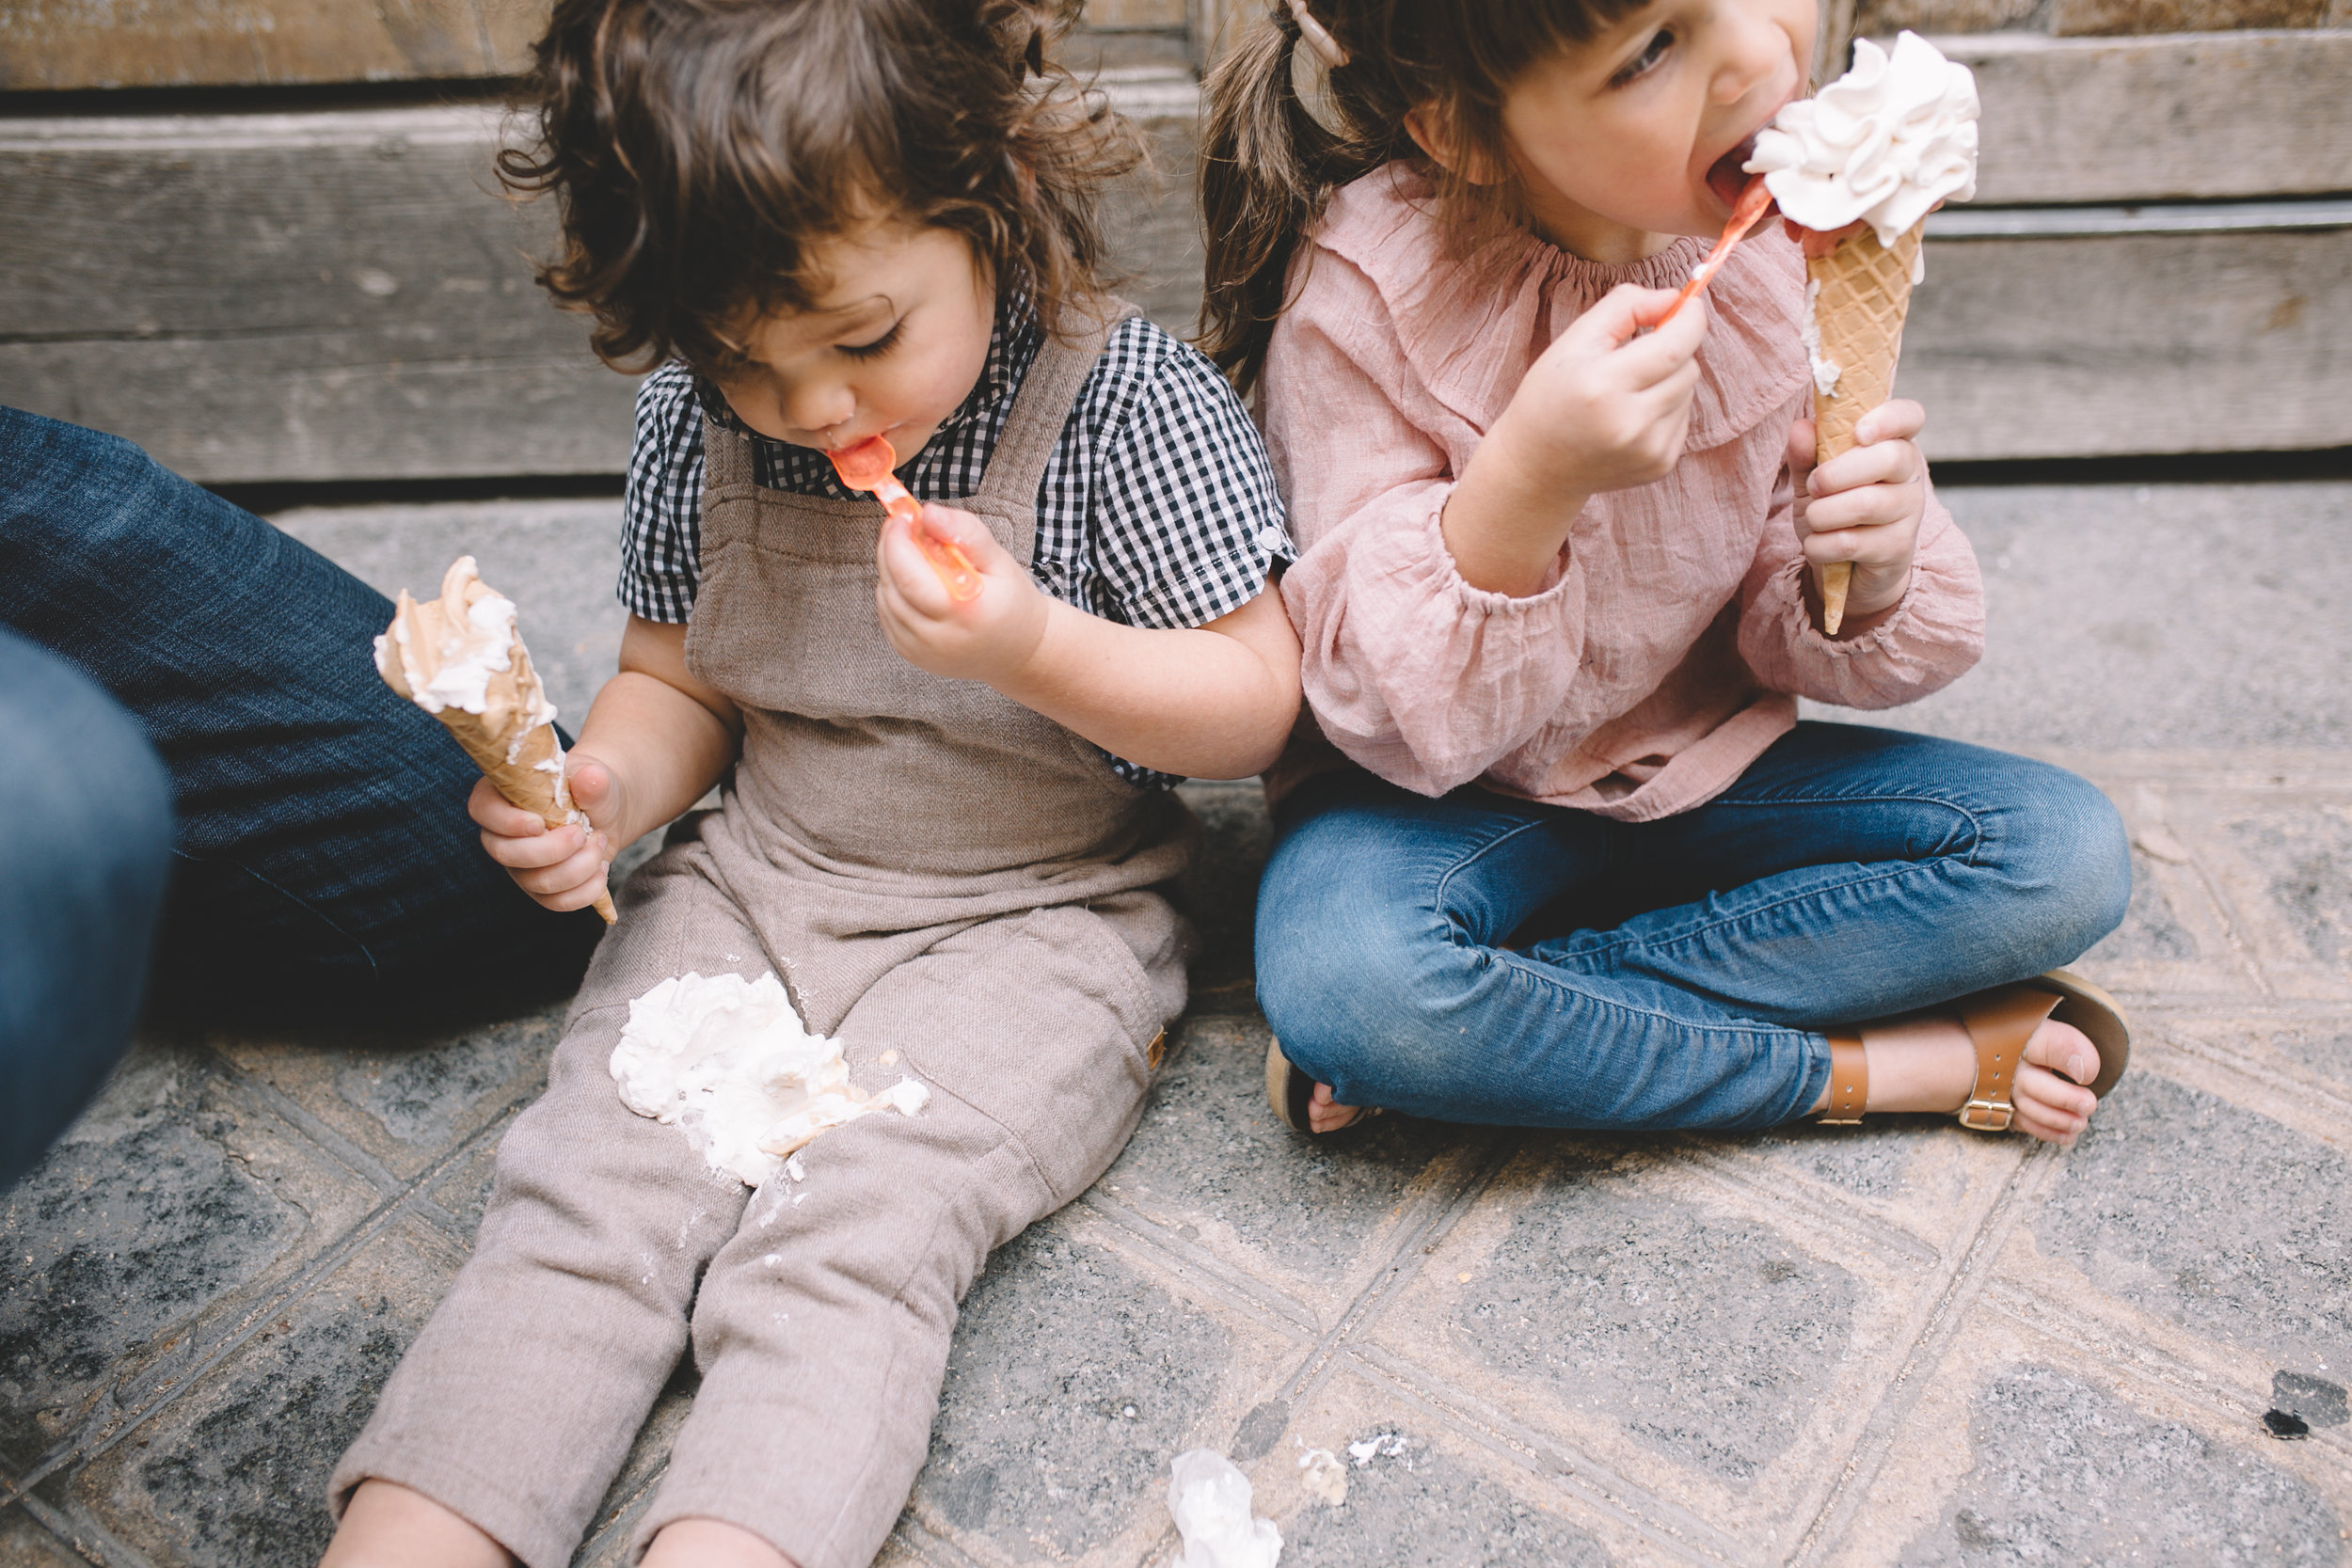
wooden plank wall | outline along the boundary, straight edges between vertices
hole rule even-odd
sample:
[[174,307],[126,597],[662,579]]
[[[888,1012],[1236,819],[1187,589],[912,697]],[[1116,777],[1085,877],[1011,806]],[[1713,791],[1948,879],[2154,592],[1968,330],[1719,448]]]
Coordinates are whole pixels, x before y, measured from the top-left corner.
[[[547,308],[525,261],[548,238],[546,213],[504,202],[488,178],[499,116],[481,102],[160,114],[147,99],[41,114],[49,96],[21,89],[37,62],[50,86],[89,86],[66,64],[103,56],[126,80],[136,52],[43,50],[25,19],[50,17],[56,39],[139,36],[139,17],[201,16],[235,31],[230,0],[80,0],[1,11],[0,140],[0,399],[129,435],[183,471],[211,483],[615,473],[625,458],[631,382],[593,363],[580,322]],[[1983,179],[1969,222],[2010,206],[2040,218],[2006,234],[1940,219],[1908,338],[1903,388],[1933,403],[1937,456],[1992,458],[2352,445],[2352,220],[2332,198],[2352,193],[2352,29],[2086,38],[2017,31],[1942,40],[1978,70],[1986,107]],[[1183,50],[1236,11],[1232,0],[1095,0],[1092,41],[1117,97],[1152,131],[1161,180],[1118,192],[1115,225],[1138,301],[1168,325],[1188,327],[1199,297],[1199,238],[1190,212],[1192,92]],[[366,17],[439,15],[474,54],[387,53],[374,33],[259,56],[239,80],[271,83],[509,70],[532,30],[516,20],[533,0],[413,0]],[[2075,208],[2281,198],[2296,201],[2280,222],[2184,232],[2157,209],[2104,214],[2123,231],[2087,236]],[[235,69],[193,48],[154,51],[147,86]],[[419,98],[481,97],[485,85],[436,83]],[[1845,16],[1873,29],[1894,12],[1871,0]],[[290,1],[271,7],[286,34],[306,12]],[[317,0],[316,16],[342,16],[341,0]]]

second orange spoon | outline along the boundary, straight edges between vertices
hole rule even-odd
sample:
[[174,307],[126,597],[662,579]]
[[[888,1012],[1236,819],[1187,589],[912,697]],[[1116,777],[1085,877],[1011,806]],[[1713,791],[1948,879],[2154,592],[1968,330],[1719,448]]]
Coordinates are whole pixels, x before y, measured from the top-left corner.
[[983,578],[956,543],[932,536],[920,523],[920,506],[895,475],[898,456],[886,437],[877,434],[852,446],[827,453],[845,487],[871,493],[892,516],[903,518],[917,547],[922,550],[952,598],[967,602],[980,594]]

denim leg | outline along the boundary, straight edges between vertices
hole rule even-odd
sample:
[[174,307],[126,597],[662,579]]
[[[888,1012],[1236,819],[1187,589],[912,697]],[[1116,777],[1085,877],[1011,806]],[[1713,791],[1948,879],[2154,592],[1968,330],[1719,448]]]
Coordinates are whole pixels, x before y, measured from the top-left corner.
[[1748,1017],[1811,1028],[1884,1017],[2070,963],[2121,923],[2131,887],[2127,837],[2116,811],[2092,784],[2060,768],[1987,749],[1872,727],[1806,722],[1783,738],[1715,801],[1683,816],[1627,829],[1629,849],[1662,906],[1614,926],[1537,943],[1534,955],[1567,973],[1649,981],[1694,993]]
[[1375,1104],[1445,1120],[1582,1128],[1758,1127],[1801,1116],[1819,1096],[1828,1068],[1818,1035],[1740,1015],[1692,990],[1643,975],[1564,969],[1502,945],[1534,911],[1607,894],[1623,830],[1589,816],[1466,791],[1434,801],[1358,774],[1311,782],[1284,807],[1259,898],[1256,961],[1260,1000],[1287,1055],[1347,1103]]
[[139,1002],[168,868],[172,828],[169,792],[163,766],[129,717],[95,683],[59,658],[0,628],[0,1190],[20,1177],[96,1091],[123,1049]]
[[372,668],[371,645],[392,613],[383,596],[266,523],[161,468],[128,441],[0,407],[0,621],[90,673],[129,710],[169,768],[178,816],[178,856],[155,978],[157,989],[202,1005],[281,997],[372,1007],[444,998],[539,995],[575,984],[601,926],[591,912],[557,916],[534,906],[484,853],[463,806],[476,771],[437,721],[389,693]]

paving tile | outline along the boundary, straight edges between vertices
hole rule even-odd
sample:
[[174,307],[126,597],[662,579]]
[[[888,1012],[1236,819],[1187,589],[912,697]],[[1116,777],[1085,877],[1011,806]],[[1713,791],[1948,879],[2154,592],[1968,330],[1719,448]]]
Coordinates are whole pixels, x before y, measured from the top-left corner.
[[1763,1185],[1732,1186],[1664,1148],[1563,1138],[1532,1148],[1439,1242],[1358,1338],[1364,1363],[1424,1390],[1435,1404],[1584,1474],[1612,1495],[1647,1497],[1636,1509],[1676,1534],[1792,1540],[1829,1485],[1940,1286],[1934,1251],[1785,1201]]
[[2032,1227],[2041,1253],[2069,1262],[2106,1294],[2221,1343],[2259,1352],[2280,1365],[2352,1368],[2352,1162],[2324,1144],[2214,1096],[2151,1071],[2126,1076],[2069,1157]]
[[1974,1463],[1935,1524],[1902,1548],[1904,1568],[1976,1568],[2031,1563],[2129,1563],[2155,1568],[2233,1568],[2276,1564],[2293,1568],[2334,1568],[2345,1559],[2342,1522],[2313,1487],[2241,1449],[2223,1446],[2186,1424],[2147,1416],[2110,1392],[2049,1366],[2025,1364],[2002,1370],[1979,1392],[1967,1415]]
[[1311,1501],[1282,1521],[1287,1568],[1422,1568],[1428,1564],[1526,1564],[1530,1568],[1603,1568],[1613,1560],[1597,1541],[1553,1511],[1523,1498],[1404,1423],[1356,1433],[1333,1451],[1345,1468],[1347,1491],[1337,1508]]
[[2269,1050],[2275,1054],[2344,1088],[2352,1089],[2352,1019],[2339,1017],[2331,1021],[2305,1021],[2275,1026],[2263,1031]]
[[2232,924],[2252,953],[2269,985],[2283,996],[2352,1000],[2352,798],[2339,791],[2289,789],[2275,791],[2205,792],[2173,791],[2180,836],[2212,877],[2228,906]]
[[512,1118],[511,1115],[478,1136],[463,1155],[446,1170],[425,1195],[450,1218],[452,1238],[469,1248],[477,1231],[492,1188],[498,1145]]
[[1692,1138],[1692,1148],[1705,1152],[1711,1166],[1744,1181],[1762,1183],[1786,1202],[1810,1204],[1835,1220],[1870,1218],[1878,1231],[1912,1238],[1928,1257],[1957,1244],[1981,1211],[1985,1187],[2007,1179],[2020,1153],[2013,1146],[1966,1133],[1943,1116],[1880,1116],[1855,1127],[1824,1127],[1804,1121],[1741,1137]]
[[1378,1117],[1342,1139],[1310,1140],[1278,1122],[1264,1101],[1263,1065],[1269,1035],[1263,1019],[1254,1014],[1187,1018],[1135,1139],[1096,1188],[1097,1193],[1263,1278],[1291,1284],[1327,1311],[1349,1298],[1348,1285],[1385,1256],[1382,1245],[1410,1196],[1436,1183],[1462,1152],[1484,1145],[1486,1133],[1392,1117]]
[[427,1036],[353,1031],[337,1037],[310,1037],[298,1042],[216,1038],[215,1047],[242,1071],[277,1090],[399,1178],[410,1178],[447,1155],[457,1144],[512,1105],[544,1088],[547,1062],[558,1038],[564,1007],[559,1004],[522,1017]]
[[60,1541],[19,1504],[0,1511],[0,1568],[86,1568],[86,1560]]
[[381,1195],[238,1097],[199,1051],[151,1043],[136,1050],[95,1104],[37,1167],[0,1201],[0,1459],[22,1465],[78,1429],[111,1418],[116,1401],[137,1405],[172,1382],[223,1320],[362,1219]]
[[1129,1559],[1168,1525],[1161,1494],[1172,1455],[1206,1436],[1201,1429],[1224,1401],[1232,1336],[1217,1318],[1171,1293],[1127,1261],[1047,1221],[997,1252],[962,1307],[926,1466],[917,1482],[912,1510],[922,1526],[991,1560],[1068,1560],[1121,1543]]
[[1790,1443],[1846,1354],[1861,1286],[1847,1271],[1804,1254],[1788,1239],[1753,1224],[1707,1212],[1679,1196],[1647,1189],[1638,1176],[1564,1164],[1548,1179],[1539,1200],[1523,1207],[1464,1295],[1453,1324],[1464,1347],[1501,1379],[1547,1386],[1565,1402],[1611,1413],[1625,1433],[1681,1463],[1732,1481],[1750,1481]]
[[397,1224],[374,1238],[321,1284],[283,1307],[278,1318],[71,1481],[72,1496],[118,1538],[160,1562],[248,1568],[313,1564],[332,1532],[324,1493],[332,1465],[365,1422],[385,1380],[446,1289],[455,1262],[446,1244]]

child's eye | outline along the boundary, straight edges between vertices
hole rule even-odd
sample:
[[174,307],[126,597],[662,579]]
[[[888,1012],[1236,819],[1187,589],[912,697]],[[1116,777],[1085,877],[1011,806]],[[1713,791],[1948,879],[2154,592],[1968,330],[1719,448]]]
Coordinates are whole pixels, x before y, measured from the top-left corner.
[[1609,86],[1614,87],[1625,86],[1644,74],[1661,60],[1676,41],[1672,28],[1661,28],[1651,37],[1639,55],[1630,60],[1611,78]]
[[888,353],[899,340],[903,324],[902,320],[895,323],[883,335],[866,343],[838,345],[839,352],[854,359],[866,360],[879,357]]

